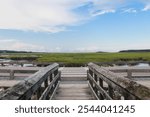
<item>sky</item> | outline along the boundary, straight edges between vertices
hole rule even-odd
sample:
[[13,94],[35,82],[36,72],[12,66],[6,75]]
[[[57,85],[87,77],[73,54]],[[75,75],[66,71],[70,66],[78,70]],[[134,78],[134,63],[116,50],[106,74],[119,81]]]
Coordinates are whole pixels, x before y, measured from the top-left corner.
[[94,52],[101,51],[112,52],[116,52],[121,50],[132,49],[150,49],[150,0],[0,0],[0,50],[13,50],[24,51],[47,52]]

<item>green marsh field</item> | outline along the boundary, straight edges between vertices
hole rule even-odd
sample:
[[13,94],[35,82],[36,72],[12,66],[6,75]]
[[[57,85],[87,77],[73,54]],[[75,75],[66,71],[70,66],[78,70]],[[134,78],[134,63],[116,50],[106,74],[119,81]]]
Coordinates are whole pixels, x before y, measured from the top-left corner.
[[123,52],[121,53],[9,53],[1,54],[0,57],[2,59],[22,60],[28,60],[38,62],[57,62],[67,64],[85,64],[89,62],[121,62],[144,61],[150,62],[150,52],[131,52],[125,53],[127,52]]

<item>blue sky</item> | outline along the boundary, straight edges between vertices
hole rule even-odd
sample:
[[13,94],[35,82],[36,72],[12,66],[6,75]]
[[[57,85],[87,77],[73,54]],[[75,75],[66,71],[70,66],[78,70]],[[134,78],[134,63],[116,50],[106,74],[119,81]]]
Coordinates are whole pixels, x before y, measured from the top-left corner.
[[150,0],[4,0],[0,0],[0,49],[15,50],[33,51],[52,52],[91,52],[102,51],[115,52],[120,50],[129,49],[150,49]]

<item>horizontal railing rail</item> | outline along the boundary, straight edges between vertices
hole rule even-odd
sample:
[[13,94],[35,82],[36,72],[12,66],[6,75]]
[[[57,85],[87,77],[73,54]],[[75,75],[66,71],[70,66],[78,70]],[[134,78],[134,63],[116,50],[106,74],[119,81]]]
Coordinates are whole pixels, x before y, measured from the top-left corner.
[[[143,77],[150,77],[150,67],[144,68],[140,67],[142,68],[127,68],[129,67],[125,68],[115,68],[111,67],[113,68],[108,68],[109,70],[115,73],[126,73],[127,75],[126,74],[127,78],[135,78],[138,77],[136,78]],[[137,74],[142,73],[139,75]]]
[[25,79],[19,83],[12,87],[0,93],[0,99],[3,100],[21,100],[38,99],[48,99],[50,98],[52,94],[59,82],[61,73],[58,71],[59,65],[56,63],[53,64],[48,66],[39,70],[39,71]]
[[9,80],[14,80],[16,74],[33,74],[42,68],[35,68],[31,67],[33,68],[28,68],[20,67],[20,70],[18,67],[17,69],[13,68],[9,67],[11,68],[8,67],[6,68],[0,68],[0,77],[9,77]]
[[129,100],[134,99],[132,100],[139,99],[150,99],[150,88],[144,86],[132,80],[119,76],[114,73],[99,66],[93,63],[89,63],[88,66],[89,70],[87,75],[88,81],[89,79],[90,88],[91,86],[98,99],[122,99]]

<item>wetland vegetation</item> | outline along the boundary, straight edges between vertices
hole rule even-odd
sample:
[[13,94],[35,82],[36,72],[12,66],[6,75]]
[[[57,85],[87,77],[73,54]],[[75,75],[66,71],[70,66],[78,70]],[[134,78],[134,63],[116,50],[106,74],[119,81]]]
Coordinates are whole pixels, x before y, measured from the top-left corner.
[[71,65],[77,65],[75,66],[87,64],[88,62],[105,63],[112,63],[117,62],[118,64],[122,62],[136,62],[140,61],[145,62],[150,62],[150,52],[132,52],[114,53],[109,53],[103,52],[105,53],[1,53],[0,58],[1,59],[21,60],[25,60],[39,62],[56,62]]

